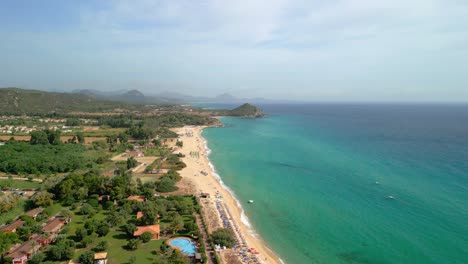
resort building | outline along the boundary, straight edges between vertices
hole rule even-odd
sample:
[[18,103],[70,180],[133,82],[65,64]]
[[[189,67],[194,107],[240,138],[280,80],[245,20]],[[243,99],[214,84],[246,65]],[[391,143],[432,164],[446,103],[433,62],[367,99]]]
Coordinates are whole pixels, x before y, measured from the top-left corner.
[[133,233],[134,238],[142,235],[143,233],[148,232],[152,234],[152,240],[158,240],[160,235],[160,228],[159,224],[155,224],[157,225],[140,226],[136,228],[138,229]]
[[130,201],[132,201],[130,200],[141,202],[145,202],[146,200],[147,199],[143,196],[130,196],[126,199]]
[[10,224],[7,225],[1,228],[1,231],[5,233],[11,232],[16,233],[17,228],[18,228],[23,226],[25,222],[19,219],[16,220]]
[[140,212],[137,212],[136,218],[139,219],[141,219],[143,216],[143,212],[139,211]]
[[36,208],[29,211],[25,213],[25,215],[31,217],[35,220],[36,220],[36,218],[39,214],[43,212],[44,209],[40,207],[38,208]]
[[38,243],[34,240],[29,240],[20,245],[13,246],[7,253],[7,257],[11,258],[12,260],[12,264],[25,264],[31,255],[38,251],[42,246],[42,245]]
[[98,252],[100,253],[95,253],[94,256],[94,264],[107,264],[107,252]]
[[42,232],[50,234],[51,239],[53,240],[58,233],[60,232],[64,225],[68,223],[67,219],[63,218],[58,218],[58,217],[50,220],[43,226],[42,231]]

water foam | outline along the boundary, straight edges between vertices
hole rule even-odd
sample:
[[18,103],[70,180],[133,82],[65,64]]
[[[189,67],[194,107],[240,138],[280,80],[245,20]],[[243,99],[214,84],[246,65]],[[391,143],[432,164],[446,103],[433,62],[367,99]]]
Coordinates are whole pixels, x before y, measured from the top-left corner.
[[[208,164],[211,170],[212,175],[215,177],[220,184],[233,198],[241,212],[241,216],[240,219],[243,225],[246,226],[249,233],[251,235],[255,238],[260,239],[260,237],[256,231],[255,231],[250,222],[239,200],[234,193],[234,191],[230,189],[227,185],[225,185],[220,176],[217,172],[215,167],[212,163],[209,157],[212,152],[212,151],[208,146],[207,141],[202,135],[203,130],[201,130],[200,135],[203,141],[205,149],[206,156],[208,161]],[[285,264],[285,263],[275,252],[275,254],[280,262],[280,263]],[[267,247],[266,245],[267,250],[272,250]]]
[[202,136],[204,144],[206,153],[207,154],[208,164],[211,170],[212,174],[218,181],[223,188],[230,193],[231,197],[232,196],[241,212],[241,221],[247,228],[249,233],[254,236],[257,237],[257,233],[256,232],[253,228],[239,200],[234,193],[233,190],[228,187],[222,180],[220,176],[217,172],[214,166],[209,158],[209,156],[212,152],[210,148],[208,147],[207,142]]

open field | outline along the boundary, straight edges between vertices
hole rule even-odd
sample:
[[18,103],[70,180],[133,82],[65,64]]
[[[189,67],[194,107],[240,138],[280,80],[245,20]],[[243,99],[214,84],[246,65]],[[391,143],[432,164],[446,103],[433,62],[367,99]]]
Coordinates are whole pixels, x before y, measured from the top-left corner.
[[41,184],[40,182],[34,181],[25,180],[9,179],[0,179],[0,188],[12,188],[27,189],[31,189],[40,188]]

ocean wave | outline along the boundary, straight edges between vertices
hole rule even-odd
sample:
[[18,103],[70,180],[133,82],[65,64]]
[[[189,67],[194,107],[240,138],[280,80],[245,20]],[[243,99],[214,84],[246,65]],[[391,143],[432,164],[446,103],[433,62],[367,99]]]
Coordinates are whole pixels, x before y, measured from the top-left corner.
[[248,231],[252,236],[257,237],[258,235],[257,233],[252,226],[239,200],[234,193],[234,191],[227,186],[222,180],[220,176],[217,172],[216,169],[209,158],[209,156],[212,152],[212,151],[208,146],[207,142],[202,136],[204,144],[206,153],[207,154],[208,164],[211,170],[212,174],[218,181],[223,188],[230,193],[231,197],[232,196],[241,212],[241,222],[246,226]]

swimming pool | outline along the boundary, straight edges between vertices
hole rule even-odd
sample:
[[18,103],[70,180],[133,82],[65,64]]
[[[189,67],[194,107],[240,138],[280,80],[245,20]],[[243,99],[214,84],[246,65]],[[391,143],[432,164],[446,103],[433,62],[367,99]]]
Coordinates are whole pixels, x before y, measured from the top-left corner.
[[193,242],[189,239],[184,237],[178,237],[170,240],[169,243],[170,246],[179,248],[183,254],[190,256],[192,256],[196,254],[195,242]]

